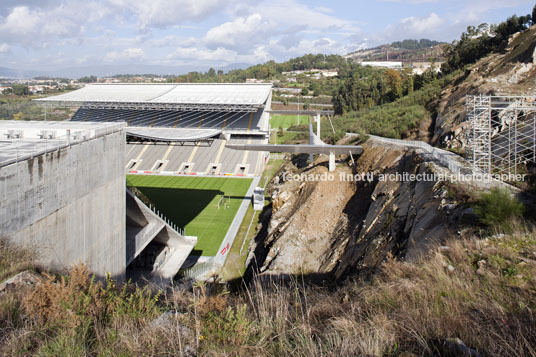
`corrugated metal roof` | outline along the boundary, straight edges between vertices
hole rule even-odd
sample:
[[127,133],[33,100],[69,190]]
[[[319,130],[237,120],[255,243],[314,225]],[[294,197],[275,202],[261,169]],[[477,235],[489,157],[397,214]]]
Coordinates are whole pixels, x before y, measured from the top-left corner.
[[78,90],[64,94],[38,99],[38,101],[53,102],[72,102],[89,103],[93,102],[116,103],[176,104],[241,105],[261,106],[266,102],[271,90],[272,84],[92,84]]

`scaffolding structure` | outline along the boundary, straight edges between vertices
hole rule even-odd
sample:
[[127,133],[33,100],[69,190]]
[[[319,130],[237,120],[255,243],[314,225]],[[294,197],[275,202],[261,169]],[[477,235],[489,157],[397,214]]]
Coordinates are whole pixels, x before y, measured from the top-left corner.
[[473,167],[485,173],[494,175],[517,174],[524,172],[525,168],[530,165],[536,164],[536,96],[487,96],[466,96],[466,107],[468,119],[470,123],[469,144],[472,156],[472,163]]

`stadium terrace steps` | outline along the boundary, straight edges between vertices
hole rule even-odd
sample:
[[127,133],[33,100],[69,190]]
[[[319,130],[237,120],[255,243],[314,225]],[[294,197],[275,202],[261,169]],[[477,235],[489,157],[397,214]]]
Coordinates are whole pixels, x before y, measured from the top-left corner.
[[[247,156],[243,151],[232,150],[224,147],[220,148],[225,141],[217,139],[210,145],[208,144],[176,146],[145,144],[127,145],[127,153],[126,168],[127,172],[136,171],[140,173],[157,173],[162,172],[179,174],[179,171],[184,164],[189,163],[192,173],[203,174],[208,174],[211,170],[212,164],[219,165],[218,175],[232,175],[237,174],[237,166],[244,166],[248,167],[247,171],[243,174],[252,174],[259,175],[263,168],[257,163],[265,158],[265,154],[261,152],[249,152]],[[236,144],[246,144],[250,139],[252,144],[259,144],[266,140],[255,138],[242,138],[231,140]],[[157,171],[155,165],[160,161],[165,162],[165,166],[163,165]],[[142,148],[147,147],[145,151]]]

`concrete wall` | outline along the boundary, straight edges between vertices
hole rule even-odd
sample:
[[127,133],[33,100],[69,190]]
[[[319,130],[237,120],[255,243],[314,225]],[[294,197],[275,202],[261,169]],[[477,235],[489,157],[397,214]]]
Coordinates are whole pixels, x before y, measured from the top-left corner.
[[126,265],[125,220],[125,133],[123,128],[117,132],[97,137],[60,150],[0,168],[0,235],[5,236],[22,245],[34,248],[39,256],[40,263],[51,269],[68,269],[72,263],[85,262],[94,273],[101,277],[108,273],[119,279],[124,277]]

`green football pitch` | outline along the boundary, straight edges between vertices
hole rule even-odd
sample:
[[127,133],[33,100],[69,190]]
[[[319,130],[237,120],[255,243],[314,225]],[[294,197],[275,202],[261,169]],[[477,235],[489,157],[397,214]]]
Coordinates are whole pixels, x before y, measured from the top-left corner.
[[[272,128],[277,129],[280,127],[285,129],[298,124],[298,115],[281,115],[275,114],[271,115],[270,122]],[[307,115],[300,115],[299,125],[308,125],[309,121]]]
[[137,187],[156,207],[166,217],[180,227],[184,227],[186,235],[197,236],[198,241],[192,253],[198,255],[212,256],[216,254],[253,179],[238,178],[189,177],[177,176],[127,175],[127,185]]

